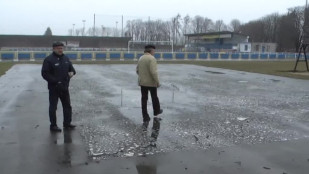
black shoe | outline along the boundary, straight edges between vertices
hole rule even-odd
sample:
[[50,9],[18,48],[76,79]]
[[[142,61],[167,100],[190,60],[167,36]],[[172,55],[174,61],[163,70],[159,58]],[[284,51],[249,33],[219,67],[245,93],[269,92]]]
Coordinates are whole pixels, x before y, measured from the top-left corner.
[[70,124],[66,125],[63,125],[64,129],[75,129],[76,125]]
[[163,109],[160,109],[158,113],[154,114],[154,116],[156,116],[163,113]]
[[62,130],[57,126],[50,126],[50,131],[55,132],[61,132]]

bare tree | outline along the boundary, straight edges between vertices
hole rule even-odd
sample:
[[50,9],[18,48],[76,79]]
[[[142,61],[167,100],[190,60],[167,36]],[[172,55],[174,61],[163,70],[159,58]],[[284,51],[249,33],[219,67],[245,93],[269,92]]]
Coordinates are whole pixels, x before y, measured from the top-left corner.
[[144,24],[142,20],[134,20],[135,26],[134,24],[134,28],[133,32],[134,30],[134,35],[135,39],[133,40],[144,40],[143,32]]
[[[224,31],[229,31],[238,32],[250,36],[251,42],[276,42],[281,50],[290,50],[291,47],[298,47],[298,44],[303,31],[304,17],[304,7],[297,7],[289,9],[288,14],[281,16],[277,13],[271,14],[257,20],[243,24],[237,19],[233,19],[228,26],[221,19],[214,22],[211,19],[197,15],[192,19],[188,14],[182,18],[179,13],[169,21],[155,20],[151,20],[143,21],[138,19],[129,21],[127,22],[126,27],[125,36],[132,37],[133,40],[138,40],[142,41],[151,40],[161,41],[172,40],[175,44],[180,43],[184,43],[184,34],[195,33],[205,33],[215,31],[219,32]],[[290,44],[284,44],[288,42]]]
[[180,22],[181,18],[181,16],[182,15],[178,14],[176,16],[172,18],[172,34],[173,32],[172,39],[174,44],[177,45],[177,43],[178,39],[177,39],[179,35],[180,37],[181,20]]
[[[296,7],[288,9],[288,15],[282,17],[286,19],[285,20],[281,20],[280,30],[279,31],[284,33],[279,35],[286,36],[290,38],[288,43],[285,42],[287,41],[282,41],[282,38],[280,38],[279,42],[284,42],[278,45],[282,45],[282,49],[287,50],[294,50],[297,52],[300,46],[303,34],[305,23],[305,18],[308,17],[309,14],[305,14],[305,7]],[[293,46],[287,44],[293,43]],[[295,49],[290,49],[293,48]]]
[[162,30],[161,37],[163,42],[164,41],[171,41],[171,36],[170,38],[171,34],[171,26],[170,22],[166,21],[167,22],[163,22],[160,26],[160,27]]
[[264,42],[265,38],[264,27],[264,23],[260,20],[255,20],[257,21],[252,21],[241,26],[240,28],[240,32],[243,34],[250,36],[252,42]]
[[75,31],[75,35],[78,36],[81,34],[82,29],[76,29]]
[[74,32],[73,34],[73,29],[69,29],[68,31],[68,35],[73,36]]
[[276,42],[276,38],[278,30],[279,20],[280,19],[279,14],[276,13],[269,15],[261,19],[264,24],[264,30],[265,36],[264,41],[269,42]]
[[291,51],[292,52],[297,52],[299,47],[299,37],[300,33],[298,29],[296,21],[297,15],[295,12],[296,11],[292,11],[286,15],[282,16],[280,20],[278,34],[278,38],[277,42],[278,46],[278,51],[287,52]]
[[214,26],[214,24],[212,20],[206,17],[205,17],[203,22],[201,32],[204,33],[208,32],[213,30]]
[[191,19],[189,15],[186,15],[183,19],[183,27],[182,32],[185,34],[191,33],[190,29]]
[[225,31],[227,30],[227,26],[224,24],[223,20],[217,20],[214,25],[214,30],[218,32]]
[[154,21],[150,20],[143,22],[145,21],[139,20],[132,20],[127,22],[126,29],[126,36],[128,36],[132,37],[132,40],[141,41],[146,41],[150,40],[163,41],[169,40],[172,38],[171,33],[171,26],[169,21],[166,22],[159,20]]
[[231,30],[234,32],[239,32],[241,24],[241,22],[237,19],[233,19],[230,23]]
[[128,22],[127,20],[126,29],[126,36],[131,37],[134,39],[134,21],[129,20]]
[[305,23],[305,13],[304,15],[305,8],[303,7],[296,7],[294,8],[290,8],[288,14],[294,14],[294,20],[296,29],[297,27],[298,35],[299,35],[298,38],[298,43],[296,47],[297,50],[300,45],[302,39],[304,23]]
[[102,34],[102,28],[96,27],[94,28],[92,27],[87,30],[87,35],[90,36],[98,36]]
[[194,32],[195,33],[202,33],[202,30],[204,19],[202,16],[195,16],[193,20],[192,21],[192,25],[194,29],[193,33]]

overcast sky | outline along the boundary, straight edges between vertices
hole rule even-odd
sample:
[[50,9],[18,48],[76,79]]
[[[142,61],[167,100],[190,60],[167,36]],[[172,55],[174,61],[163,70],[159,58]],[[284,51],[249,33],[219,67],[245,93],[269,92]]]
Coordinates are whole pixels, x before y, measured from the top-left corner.
[[232,19],[238,19],[243,23],[260,18],[273,13],[277,13],[282,14],[286,13],[288,8],[299,6],[304,6],[307,0],[0,0],[0,34],[11,34],[42,35],[45,31],[47,27],[50,27],[54,35],[68,35],[68,30],[73,28],[73,23],[75,28],[82,28],[84,19],[86,28],[92,27],[94,22],[94,14],[96,14],[96,26],[105,26],[121,28],[121,14],[125,19],[140,18],[146,20],[150,17],[150,19],[159,19],[168,20],[179,13],[182,17],[188,14],[191,17],[198,15],[212,19],[214,21],[221,19],[228,25]]

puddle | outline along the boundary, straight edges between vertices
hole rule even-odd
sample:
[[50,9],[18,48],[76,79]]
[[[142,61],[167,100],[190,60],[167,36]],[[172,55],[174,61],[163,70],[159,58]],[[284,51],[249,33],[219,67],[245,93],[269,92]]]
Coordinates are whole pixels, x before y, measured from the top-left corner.
[[205,72],[213,74],[225,74],[225,73],[213,71],[205,71]]
[[280,82],[280,80],[272,79],[270,79],[271,81],[276,82]]

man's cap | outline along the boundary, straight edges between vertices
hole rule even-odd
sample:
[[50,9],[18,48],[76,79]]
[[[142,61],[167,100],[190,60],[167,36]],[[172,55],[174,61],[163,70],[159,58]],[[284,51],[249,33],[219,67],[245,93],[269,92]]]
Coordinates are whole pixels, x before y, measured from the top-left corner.
[[55,47],[61,46],[63,46],[65,45],[61,42],[57,41],[58,42],[54,42],[52,45],[53,49]]
[[150,48],[155,49],[157,48],[153,45],[149,44],[145,46],[145,49],[152,49]]

